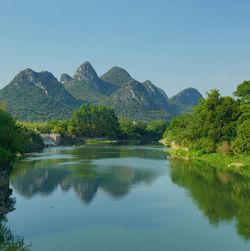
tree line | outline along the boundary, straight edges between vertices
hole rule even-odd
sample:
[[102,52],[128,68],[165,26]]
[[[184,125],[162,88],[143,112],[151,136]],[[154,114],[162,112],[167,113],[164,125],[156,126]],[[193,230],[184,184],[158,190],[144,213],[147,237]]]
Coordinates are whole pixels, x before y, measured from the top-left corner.
[[61,135],[62,140],[62,144],[76,144],[83,143],[83,138],[103,137],[111,139],[118,139],[122,140],[129,139],[145,139],[158,140],[160,139],[168,124],[164,120],[159,120],[148,123],[141,121],[133,121],[126,118],[119,119],[112,108],[90,104],[84,104],[72,114],[71,118],[67,120],[57,121],[51,121],[38,123],[32,122],[23,122],[17,121],[2,109],[0,109],[0,165],[10,163],[19,155],[29,152],[36,152],[42,150],[44,146],[42,141],[41,134],[46,133],[57,133]]
[[164,134],[164,138],[169,144],[173,143],[194,152],[194,153],[198,155],[214,153],[220,153],[228,155],[250,154],[250,81],[245,81],[239,85],[238,85],[233,97],[221,96],[218,90],[212,90],[208,93],[207,98],[200,101],[190,114],[184,114],[173,119]]
[[159,140],[163,134],[168,125],[167,121],[161,120],[156,120],[149,123],[142,121],[134,121],[127,118],[118,118],[112,108],[90,104],[84,104],[78,109],[74,111],[70,119],[61,121],[51,121],[38,123],[34,122],[30,123],[25,122],[24,125],[29,128],[37,131],[41,133],[59,133],[65,141],[70,142],[74,139],[101,137],[105,137],[111,139],[127,140],[136,139],[146,139]]

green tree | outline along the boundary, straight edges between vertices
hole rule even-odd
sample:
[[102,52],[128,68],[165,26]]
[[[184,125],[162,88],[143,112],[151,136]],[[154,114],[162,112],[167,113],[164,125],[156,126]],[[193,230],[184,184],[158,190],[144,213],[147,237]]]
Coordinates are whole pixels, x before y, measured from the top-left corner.
[[242,101],[246,103],[250,103],[250,81],[244,81],[244,82],[237,86],[237,88],[235,92],[234,91],[234,95],[241,99]]
[[240,153],[249,154],[250,152],[250,119],[246,120],[238,126],[237,133],[237,135],[233,143],[233,146],[235,153]]
[[[231,97],[222,97],[218,90],[211,90],[208,94],[207,98],[200,101],[200,102],[193,110],[191,114],[182,115],[172,120],[169,127],[164,134],[164,137],[169,141],[174,141],[180,145],[189,147],[202,153],[210,153],[223,150],[223,152],[230,153],[231,144],[237,134],[237,125],[239,120],[244,113],[241,107],[241,103]],[[225,149],[227,146],[227,152]]]
[[133,132],[134,128],[133,121],[132,121],[129,119],[125,117],[122,117],[119,121],[120,128],[122,136],[127,137],[131,137],[129,136],[133,135],[134,131]]
[[5,112],[1,110],[0,111],[0,163],[5,164],[9,163],[15,159],[16,154],[23,154],[26,150],[28,147],[30,143],[29,138],[25,134],[20,126],[17,125],[15,121],[10,115]]
[[249,154],[250,152],[250,81],[244,81],[244,82],[237,86],[237,90],[233,94],[239,98],[241,115],[240,116],[237,123],[237,135],[233,143],[233,148],[234,152],[238,154],[240,153]]
[[163,135],[164,131],[165,131],[169,124],[164,120],[156,120],[154,121],[153,121],[148,124],[146,129],[149,134],[158,138],[159,136],[159,140]]
[[114,113],[113,109],[107,107],[94,105],[84,104],[78,110],[73,113],[72,117],[69,121],[68,126],[68,130],[69,134],[79,136],[106,136],[113,137],[117,135],[119,130],[119,126],[118,119]]

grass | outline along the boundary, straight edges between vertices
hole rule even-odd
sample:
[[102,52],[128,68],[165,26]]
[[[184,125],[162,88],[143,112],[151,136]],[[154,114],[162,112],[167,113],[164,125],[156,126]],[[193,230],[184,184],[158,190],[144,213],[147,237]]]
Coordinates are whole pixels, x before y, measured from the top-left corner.
[[205,162],[213,166],[218,168],[231,170],[244,175],[250,176],[250,155],[227,155],[219,153],[204,154],[200,154],[194,151],[189,151],[185,149],[181,148],[177,149],[171,149],[169,153],[171,158],[174,158],[187,160],[191,159],[198,160]]

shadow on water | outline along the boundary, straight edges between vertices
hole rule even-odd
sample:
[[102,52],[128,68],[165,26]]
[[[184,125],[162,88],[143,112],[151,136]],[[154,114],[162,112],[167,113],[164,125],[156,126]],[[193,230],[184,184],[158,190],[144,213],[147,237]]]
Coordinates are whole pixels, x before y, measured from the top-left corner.
[[9,229],[7,220],[6,215],[10,212],[14,210],[14,208],[15,200],[11,197],[12,193],[12,190],[10,189],[9,182],[9,175],[4,171],[0,171],[0,250],[8,250],[13,251],[17,250],[24,251],[29,250],[29,245],[26,244],[23,238],[23,237],[13,234],[11,230]]
[[184,161],[173,160],[171,163],[171,178],[174,183],[181,187],[185,188],[190,194],[194,202],[208,220],[211,225],[216,226],[221,223],[228,221],[235,221],[238,234],[246,240],[250,240],[250,178],[228,171],[217,169],[200,162]]
[[[123,147],[89,146],[78,148],[55,148],[35,157],[16,163],[11,176],[11,182],[16,191],[25,197],[30,198],[36,194],[49,195],[59,187],[63,191],[74,190],[80,200],[86,203],[90,203],[100,188],[114,198],[119,198],[128,194],[132,186],[141,182],[151,183],[162,171],[135,165],[135,157],[165,159],[165,153],[154,148],[137,147],[137,149],[129,146]],[[126,158],[125,164],[121,158]],[[47,157],[53,154],[54,158]]]

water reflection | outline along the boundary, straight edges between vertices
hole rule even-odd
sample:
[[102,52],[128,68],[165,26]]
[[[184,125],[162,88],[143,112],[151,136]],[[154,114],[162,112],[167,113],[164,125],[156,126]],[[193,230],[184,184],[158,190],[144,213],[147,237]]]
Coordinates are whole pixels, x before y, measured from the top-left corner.
[[213,168],[197,162],[176,161],[176,160],[171,162],[172,167],[171,172],[171,178],[174,183],[188,190],[194,202],[202,212],[208,219],[210,223],[215,226],[222,222],[235,220],[238,234],[247,240],[250,239],[250,178],[244,177],[238,174]]
[[14,209],[15,200],[11,197],[12,193],[12,191],[9,186],[9,178],[8,174],[4,171],[0,169],[0,250],[20,250],[25,251],[29,249],[29,246],[25,243],[23,238],[20,236],[13,234],[11,230],[9,229],[7,219],[6,217],[7,213],[13,211]]
[[[82,148],[56,148],[35,157],[33,157],[25,161],[21,161],[16,164],[12,173],[11,179],[12,185],[18,193],[26,197],[30,198],[36,194],[49,195],[59,187],[62,191],[74,190],[80,200],[86,203],[91,203],[99,188],[106,192],[114,198],[118,198],[128,194],[132,186],[141,182],[151,182],[165,170],[151,168],[147,168],[149,161],[146,159],[155,158],[165,158],[165,153],[154,148],[145,149],[145,147],[135,151],[132,147],[84,147]],[[147,165],[138,165],[134,156],[144,158]],[[54,158],[47,157],[53,154]]]
[[[35,246],[45,250],[44,245],[48,240],[59,245],[61,238],[67,238],[81,247],[84,245],[88,250],[92,250],[90,246],[95,245],[91,241],[97,242],[98,236],[104,236],[104,232],[111,238],[106,243],[106,250],[118,250],[107,248],[114,242],[113,236],[119,236],[118,240],[125,238],[129,239],[130,233],[138,243],[145,243],[149,250],[153,250],[146,241],[157,244],[156,249],[163,250],[171,243],[179,243],[179,232],[181,228],[189,242],[195,243],[192,238],[202,229],[202,235],[198,237],[205,247],[211,248],[207,243],[220,239],[219,244],[226,247],[242,244],[241,238],[238,238],[231,226],[234,222],[239,235],[250,240],[250,180],[246,177],[212,168],[196,162],[174,161],[166,162],[166,154],[161,148],[146,146],[86,146],[88,147],[51,148],[40,154],[21,161],[16,164],[11,175],[11,185],[14,189],[18,203],[16,212],[7,216],[12,230],[21,234]],[[0,242],[7,246],[6,236],[14,236],[10,237],[26,249],[27,246],[21,237],[16,237],[8,231],[5,219],[0,218]],[[213,228],[207,229],[207,222],[201,218],[193,204],[199,208],[212,225],[217,226],[223,223],[222,231],[217,231]],[[231,233],[237,238],[225,244],[224,237]],[[193,199],[193,203],[177,186],[184,188]],[[193,228],[189,223],[198,221],[199,229]],[[131,192],[131,196],[126,197],[123,201],[119,199]],[[138,249],[128,248],[123,250],[145,250],[145,248]],[[26,219],[26,215],[36,215],[32,218]],[[85,206],[77,201],[81,201],[91,206]],[[7,181],[6,191],[9,191],[9,182]],[[183,250],[184,245],[179,248],[170,250]],[[198,248],[188,250],[202,250],[198,244]],[[148,185],[157,179],[149,189]],[[169,164],[173,165],[171,169],[167,168]],[[22,200],[22,196],[31,200]],[[230,225],[230,230],[223,228]],[[86,234],[84,239],[82,230]],[[55,234],[60,237],[54,239]],[[53,209],[48,206],[53,204]],[[36,217],[37,213],[42,217]],[[50,250],[62,250],[56,248]],[[123,231],[128,228],[128,232]],[[85,244],[89,241],[89,246]],[[32,199],[36,194],[36,198]]]

